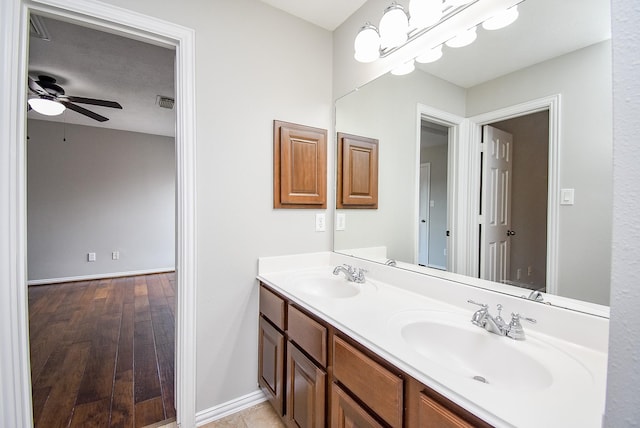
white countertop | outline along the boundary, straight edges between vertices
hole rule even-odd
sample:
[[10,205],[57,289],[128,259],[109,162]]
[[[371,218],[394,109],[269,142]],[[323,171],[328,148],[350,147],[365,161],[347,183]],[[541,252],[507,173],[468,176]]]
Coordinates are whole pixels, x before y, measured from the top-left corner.
[[[408,374],[490,423],[498,427],[601,427],[604,412],[607,356],[606,351],[608,319],[551,307],[451,282],[327,252],[304,255],[263,258],[259,260],[259,279],[315,315],[328,322]],[[466,322],[477,308],[466,303],[467,298],[492,305],[491,313],[495,315],[495,302],[503,303],[505,319],[510,312],[522,312],[539,320],[535,326],[522,322],[528,338],[522,342],[494,335],[500,354],[491,357],[505,362],[505,372],[495,373],[495,382],[490,373],[486,375],[489,385],[460,374],[464,367],[456,361],[439,361],[421,355],[403,339],[399,329],[404,323],[430,316],[459,320],[464,329],[480,329]],[[366,283],[358,285],[360,292],[353,297],[331,298],[316,296],[300,291],[296,285],[302,278],[317,277],[331,278],[333,267],[345,262],[368,270]],[[530,358],[542,362],[551,374],[522,372],[520,368]]]

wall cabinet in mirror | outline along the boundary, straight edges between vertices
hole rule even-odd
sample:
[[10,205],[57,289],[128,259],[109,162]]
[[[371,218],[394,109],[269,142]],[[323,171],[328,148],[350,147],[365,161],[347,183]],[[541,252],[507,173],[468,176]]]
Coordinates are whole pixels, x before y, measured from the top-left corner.
[[336,205],[337,209],[348,208],[361,208],[378,209],[378,140],[374,139],[342,133],[338,133],[337,168],[337,196]]
[[274,208],[311,208],[322,209],[326,208],[327,155],[326,150],[327,130],[280,121],[274,121]]

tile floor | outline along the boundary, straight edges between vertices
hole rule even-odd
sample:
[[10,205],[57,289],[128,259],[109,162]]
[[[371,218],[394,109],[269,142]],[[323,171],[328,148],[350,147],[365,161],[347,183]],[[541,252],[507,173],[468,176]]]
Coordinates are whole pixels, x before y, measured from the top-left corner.
[[[210,423],[199,428],[287,428],[272,407],[268,402],[264,402],[256,405],[242,411]],[[146,426],[145,428],[176,428],[177,426],[175,421]]]
[[205,425],[200,428],[285,428],[284,424],[267,401],[242,411]]

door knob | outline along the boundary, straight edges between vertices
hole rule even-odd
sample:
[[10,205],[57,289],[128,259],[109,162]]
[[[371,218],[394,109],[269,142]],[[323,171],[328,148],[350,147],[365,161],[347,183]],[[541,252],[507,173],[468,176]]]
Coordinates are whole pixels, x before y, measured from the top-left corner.
[[512,230],[508,230],[506,234],[508,235],[506,236],[512,236],[516,235],[516,232]]

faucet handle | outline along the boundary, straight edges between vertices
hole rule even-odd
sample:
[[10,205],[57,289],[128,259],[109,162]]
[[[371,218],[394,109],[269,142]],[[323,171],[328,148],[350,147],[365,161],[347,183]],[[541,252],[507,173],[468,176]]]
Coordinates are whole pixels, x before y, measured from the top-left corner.
[[482,307],[483,309],[487,309],[488,307],[488,305],[486,304],[476,302],[470,299],[467,300],[468,303],[476,305]]
[[520,322],[521,319],[527,321],[531,323],[537,323],[536,319],[525,317],[518,313],[512,313],[512,318],[509,324],[508,328],[507,335],[513,339],[518,340],[525,340],[525,333],[523,328]]

